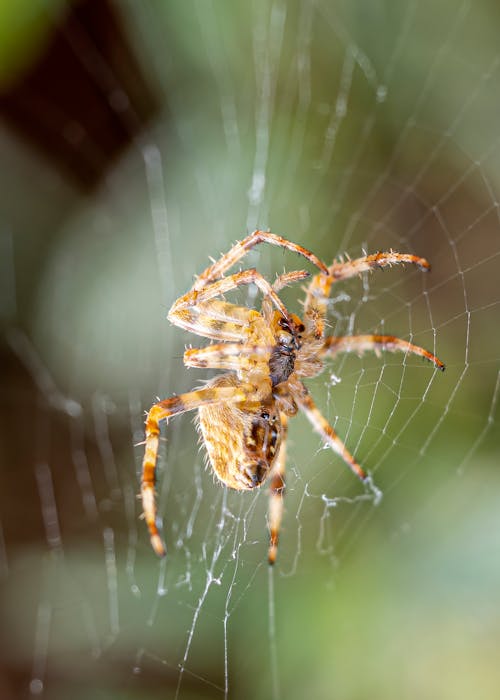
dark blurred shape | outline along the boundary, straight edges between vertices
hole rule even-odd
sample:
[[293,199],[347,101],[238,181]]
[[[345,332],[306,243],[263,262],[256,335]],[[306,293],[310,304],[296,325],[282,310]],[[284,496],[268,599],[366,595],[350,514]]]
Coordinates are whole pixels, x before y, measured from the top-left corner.
[[80,189],[89,190],[98,184],[116,158],[131,142],[157,110],[158,103],[144,77],[131,49],[116,9],[109,0],[84,0],[72,4],[57,26],[44,51],[27,71],[0,96],[0,114],[11,127],[48,157],[53,166],[69,175]]

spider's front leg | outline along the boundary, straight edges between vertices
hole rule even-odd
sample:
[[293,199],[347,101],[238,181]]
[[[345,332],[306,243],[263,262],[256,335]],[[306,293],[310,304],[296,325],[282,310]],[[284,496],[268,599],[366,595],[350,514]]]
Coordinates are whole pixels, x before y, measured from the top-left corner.
[[388,252],[380,252],[362,257],[354,260],[336,261],[328,268],[328,274],[319,274],[314,276],[307,289],[304,310],[304,321],[307,333],[317,339],[323,338],[328,300],[332,286],[335,282],[356,276],[363,272],[392,266],[398,264],[413,264],[425,271],[430,271],[430,265],[427,260],[412,254],[406,254],[390,251]]
[[259,230],[258,229],[241,241],[237,242],[230,250],[198,276],[197,280],[193,286],[193,290],[201,290],[209,284],[218,279],[249,252],[255,246],[263,242],[284,248],[296,253],[306,258],[319,269],[326,273],[328,272],[328,267],[311,252],[301,246],[273,233]]
[[144,517],[149,530],[152,547],[159,556],[165,556],[165,548],[157,526],[157,513],[155,497],[155,477],[160,435],[160,421],[167,419],[175,415],[196,409],[206,405],[227,402],[242,402],[255,394],[255,386],[242,384],[237,386],[225,387],[218,386],[206,388],[172,397],[154,404],[147,415],[146,424],[145,454],[143,459],[141,483],[141,493]]
[[437,369],[444,371],[445,365],[434,355],[425,349],[395,336],[371,334],[367,335],[339,336],[329,336],[325,338],[324,344],[320,352],[321,357],[333,357],[338,354],[344,352],[354,352],[360,355],[366,351],[373,351],[378,355],[381,350],[395,352],[399,351],[408,354],[412,354],[420,356],[433,363]]
[[[222,317],[224,323],[224,316],[230,321],[232,312],[248,315],[251,310],[223,302],[223,309],[220,305],[214,298],[243,285],[255,284],[260,290],[265,298],[269,299],[276,307],[288,322],[292,323],[289,314],[285,306],[272,286],[257,270],[253,269],[244,270],[213,282],[198,289],[195,284],[191,290],[175,301],[168,314],[169,319],[173,324],[192,331],[197,318],[217,314]],[[201,334],[206,335],[203,331]]]

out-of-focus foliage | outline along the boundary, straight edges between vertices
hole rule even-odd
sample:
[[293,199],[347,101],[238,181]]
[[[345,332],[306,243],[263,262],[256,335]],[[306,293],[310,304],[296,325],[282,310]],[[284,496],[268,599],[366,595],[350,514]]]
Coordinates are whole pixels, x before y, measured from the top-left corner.
[[43,51],[55,25],[63,12],[67,3],[63,0],[17,0],[13,2],[9,0],[0,0],[0,91],[4,90],[22,75]]

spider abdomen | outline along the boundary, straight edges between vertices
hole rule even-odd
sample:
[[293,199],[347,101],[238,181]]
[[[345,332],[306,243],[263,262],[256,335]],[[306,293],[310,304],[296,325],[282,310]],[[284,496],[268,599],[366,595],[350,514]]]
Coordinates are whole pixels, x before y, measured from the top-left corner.
[[[198,428],[206,448],[211,467],[219,480],[229,487],[238,490],[246,490],[258,487],[266,480],[278,453],[281,442],[281,425],[278,411],[272,397],[265,402],[223,403],[199,407],[198,413]],[[235,375],[228,374],[217,377],[210,382],[210,386],[238,386],[238,380]]]

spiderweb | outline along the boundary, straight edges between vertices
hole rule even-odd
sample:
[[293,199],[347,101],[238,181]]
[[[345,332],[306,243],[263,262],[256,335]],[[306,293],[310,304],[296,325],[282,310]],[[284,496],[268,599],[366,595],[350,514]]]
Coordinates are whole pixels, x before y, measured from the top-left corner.
[[[263,698],[493,697],[500,680],[497,665],[499,560],[498,474],[500,365],[499,78],[498,11],[492,2],[461,3],[276,2],[210,3],[118,4],[137,52],[162,98],[166,109],[117,166],[97,195],[82,204],[41,255],[36,286],[23,279],[25,255],[36,239],[37,222],[26,223],[10,205],[2,219],[1,278],[6,362],[0,538],[2,697]],[[429,276],[409,267],[376,272],[334,286],[329,317],[331,334],[393,333],[435,352],[447,365],[443,375],[415,357],[392,353],[338,356],[309,387],[322,411],[374,481],[368,493],[299,416],[291,421],[285,513],[276,567],[267,568],[266,492],[239,494],[220,489],[206,469],[189,415],[172,420],[166,430],[159,463],[158,504],[169,554],[159,562],[151,551],[137,499],[145,412],[156,399],[196,387],[208,372],[182,368],[183,346],[203,342],[168,325],[165,311],[209,262],[254,228],[268,228],[310,248],[324,260],[390,249],[423,255],[433,263]],[[291,254],[260,246],[244,260],[268,276],[305,266]],[[28,166],[23,148],[3,132],[2,144],[22,175]],[[289,309],[299,314],[302,291],[296,286],[282,292]],[[252,287],[238,296],[245,305],[260,303]]]

